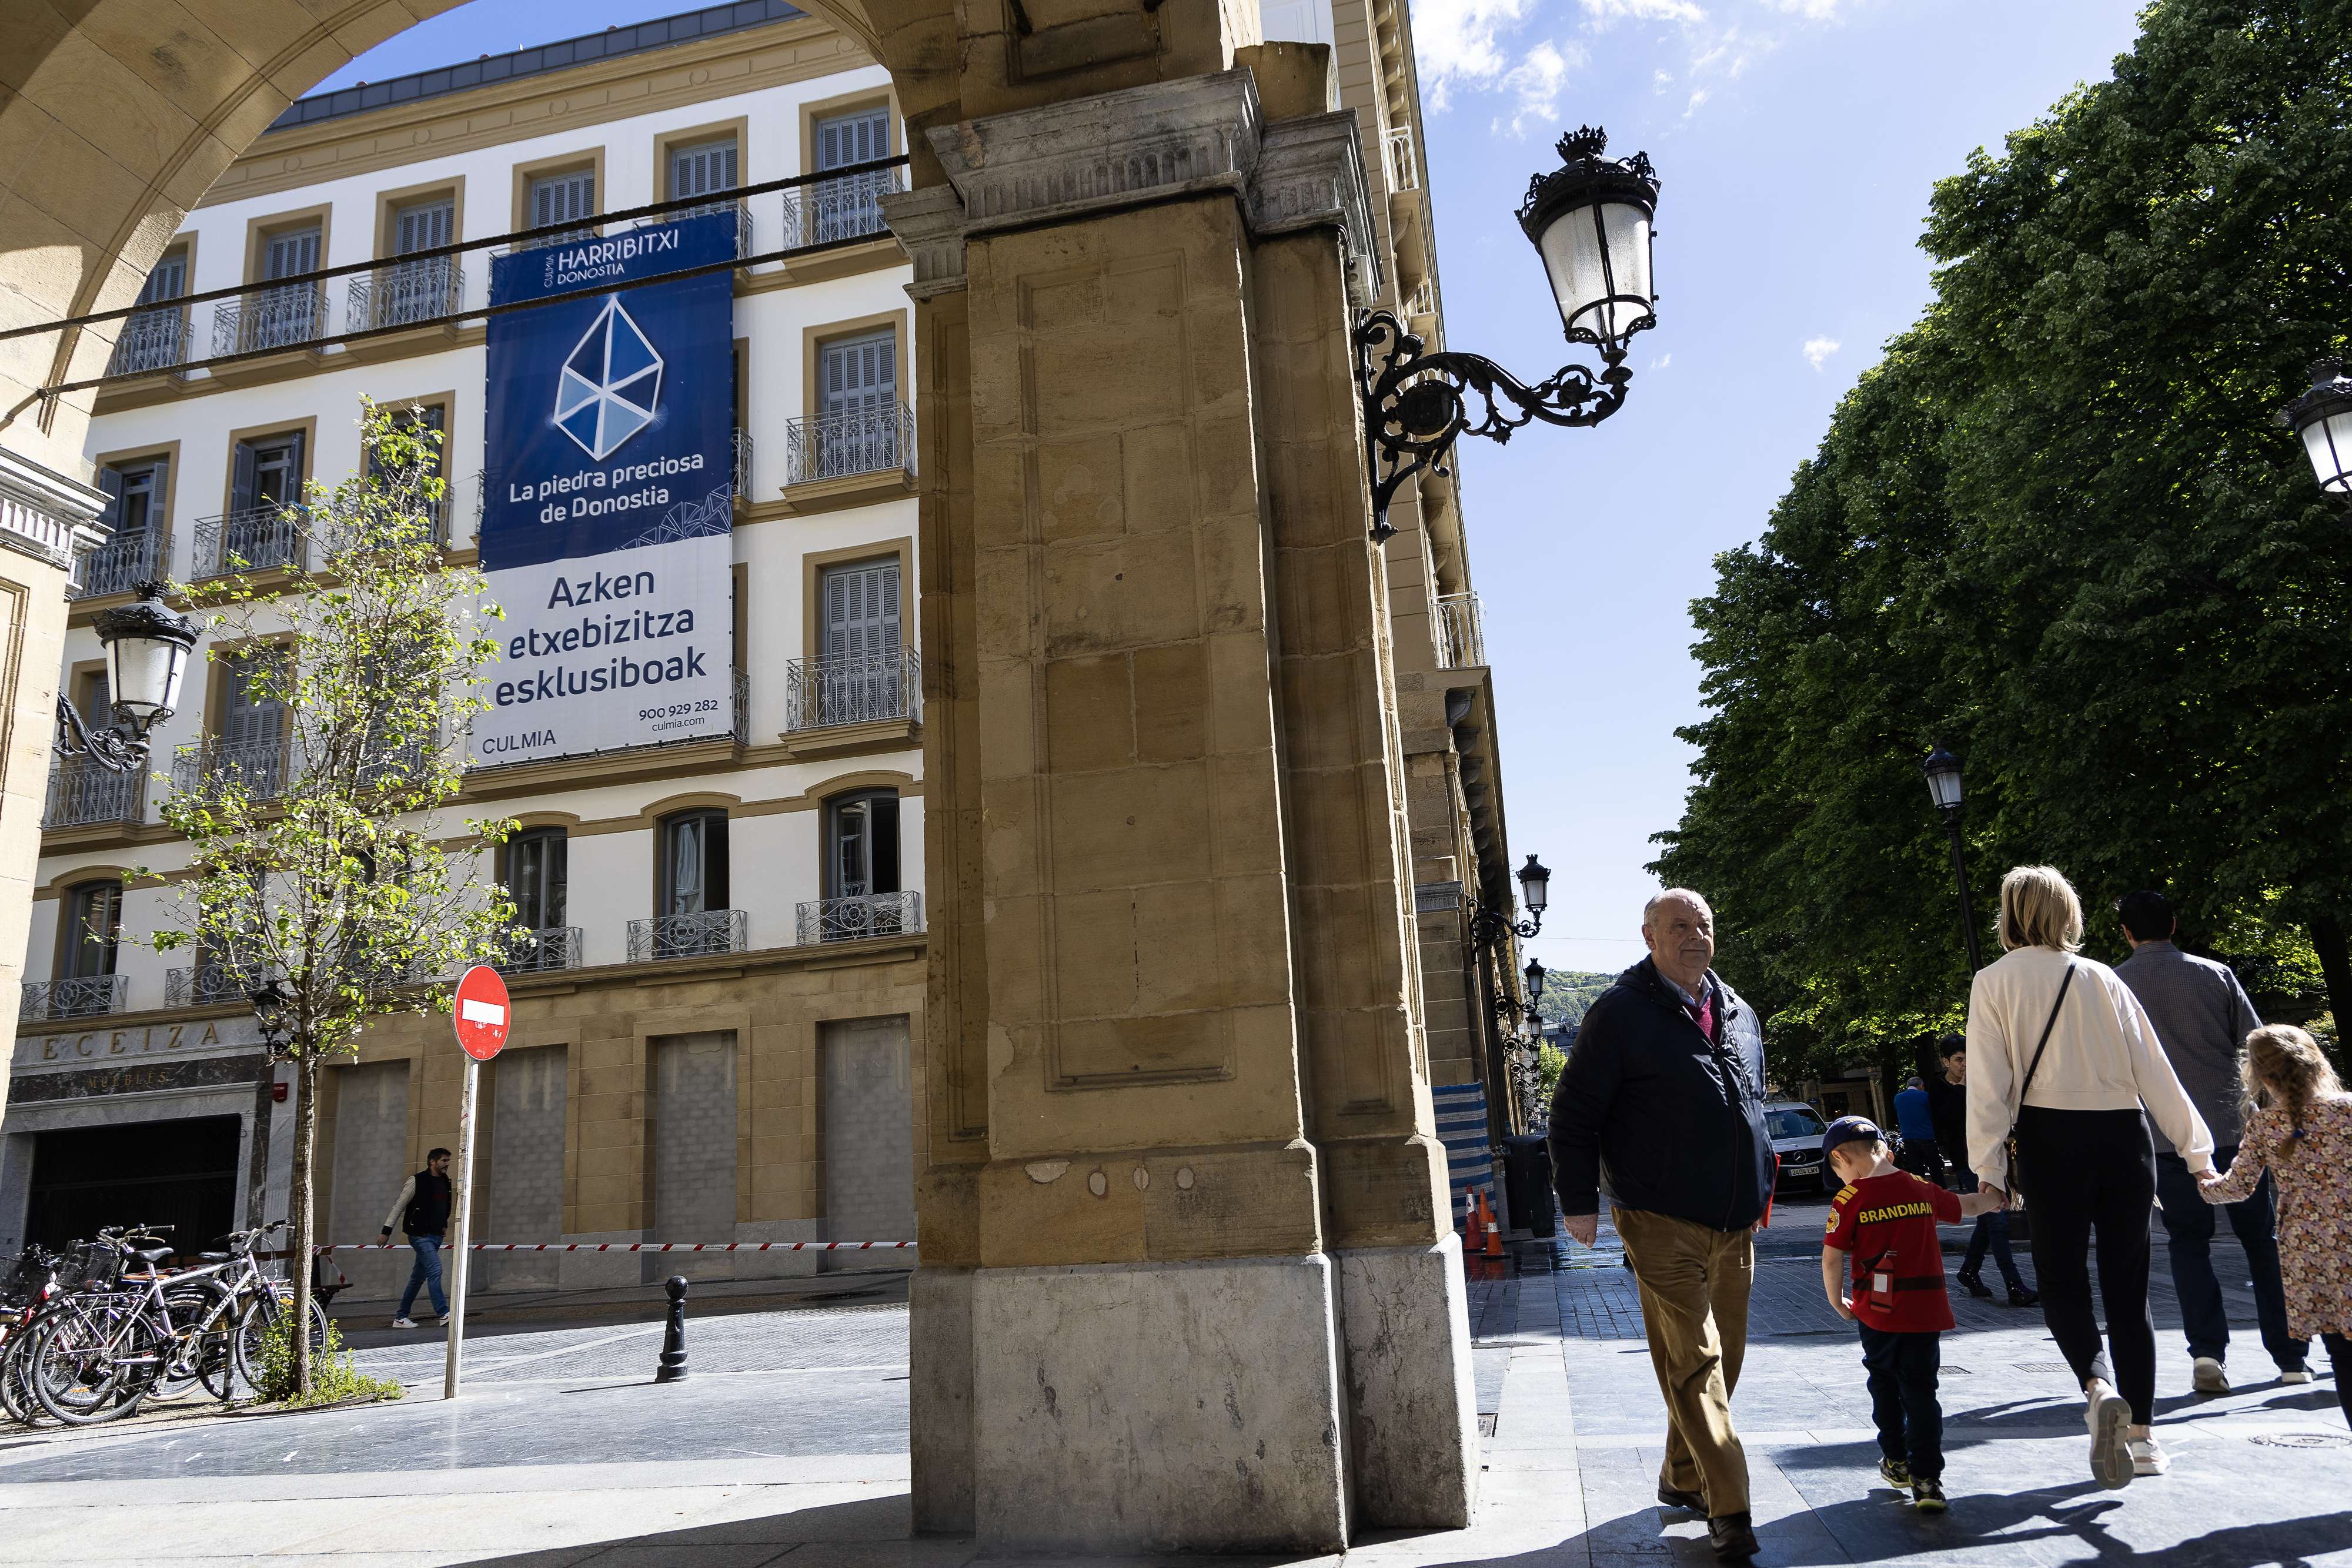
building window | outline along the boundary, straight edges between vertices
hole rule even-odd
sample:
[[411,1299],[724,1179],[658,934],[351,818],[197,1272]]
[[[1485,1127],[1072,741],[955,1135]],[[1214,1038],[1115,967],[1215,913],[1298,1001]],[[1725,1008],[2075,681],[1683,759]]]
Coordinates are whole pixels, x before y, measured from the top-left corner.
[[174,766],[174,788],[190,792],[206,792],[234,782],[259,800],[277,797],[283,786],[289,730],[284,706],[267,688],[275,655],[261,654],[219,660],[221,699],[208,742],[183,747]]
[[300,502],[305,475],[306,433],[294,431],[237,442],[235,448],[231,510],[238,512],[289,507]]
[[895,328],[822,343],[817,378],[818,407],[814,416],[796,423],[798,438],[793,442],[791,483],[804,483],[905,468],[908,434],[897,387],[898,355]]
[[[879,197],[899,188],[900,169],[886,168],[815,182],[800,193],[806,211],[794,244],[812,245],[879,235],[886,231]],[[821,174],[890,157],[889,110],[885,105],[818,119],[812,127],[815,143],[815,172]]]
[[902,641],[900,562],[895,558],[824,567],[818,575],[819,634],[817,657],[793,661],[787,672],[787,728],[792,731],[909,718],[919,687],[919,665]]
[[730,903],[728,840],[728,819],[724,810],[698,810],[662,819],[658,833],[659,873],[659,912],[666,915],[698,915],[727,909]]
[[115,974],[121,922],[122,888],[120,882],[91,882],[68,889],[65,901],[67,919],[63,971],[69,977],[85,979]]
[[[454,313],[461,304],[462,271],[459,256],[446,255],[400,260],[353,281],[352,324],[373,328],[425,322]],[[391,213],[391,246],[394,257],[409,257],[452,244],[455,234],[455,196],[444,193],[394,206]]]
[[540,829],[520,833],[509,847],[507,884],[517,907],[517,923],[534,931],[561,927],[566,924],[568,879],[568,835],[563,829]]
[[166,253],[149,275],[136,303],[144,308],[124,322],[108,367],[109,375],[137,374],[169,369],[185,361],[186,317],[184,308],[169,304],[186,293],[188,254],[184,246]]
[[[216,350],[239,352],[293,347],[314,340],[324,333],[325,297],[322,283],[313,280],[253,290],[233,307],[223,307],[215,315],[216,323],[233,323],[234,344],[215,343]],[[264,283],[293,278],[317,271],[321,264],[323,228],[315,222],[265,235],[262,246],[261,273]]]
[[861,792],[838,798],[828,804],[826,814],[827,855],[826,860],[828,898],[859,898],[901,892],[898,794],[893,790]]
[[222,517],[197,521],[193,574],[200,580],[242,570],[257,571],[300,566],[301,540],[299,522],[283,514],[303,499],[307,440],[304,432],[296,431],[237,441],[233,451],[229,511]]
[[[595,174],[593,166],[566,172],[532,175],[527,183],[529,227],[583,222],[595,214]],[[531,243],[541,246],[560,245],[583,237],[592,232],[584,226],[561,234],[544,236]]]
[[686,145],[672,146],[668,154],[669,198],[679,199],[733,190],[738,184],[738,148],[733,136]]
[[[441,403],[395,406],[391,412],[393,423],[400,428],[446,434],[446,411]],[[446,526],[449,510],[449,499],[446,485],[442,499],[431,507],[435,538],[446,543],[447,537]],[[428,477],[446,477],[446,444],[429,444],[431,449],[425,473]],[[383,471],[372,448],[366,455],[366,467],[372,477],[383,478]]]
[[170,460],[163,455],[100,465],[96,477],[109,502],[100,520],[110,535],[109,543],[81,558],[76,598],[131,591],[144,581],[164,578],[168,563],[163,554]]
[[817,119],[814,127],[817,152],[816,171],[822,172],[887,159],[889,155],[888,108],[879,106]]

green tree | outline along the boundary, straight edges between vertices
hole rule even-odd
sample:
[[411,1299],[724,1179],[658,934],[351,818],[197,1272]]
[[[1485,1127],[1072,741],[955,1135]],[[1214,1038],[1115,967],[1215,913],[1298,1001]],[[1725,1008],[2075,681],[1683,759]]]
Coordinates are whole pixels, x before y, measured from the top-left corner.
[[[448,989],[435,981],[498,951],[513,928],[512,904],[478,865],[512,823],[470,821],[456,834],[436,814],[460,790],[464,730],[478,711],[477,674],[498,653],[483,617],[499,617],[479,570],[446,564],[436,520],[446,489],[438,474],[438,434],[409,413],[362,402],[361,469],[335,488],[312,484],[308,503],[280,516],[319,575],[289,582],[240,575],[194,588],[178,587],[203,612],[213,660],[233,659],[248,694],[288,716],[283,743],[223,747],[205,759],[199,787],[173,790],[162,817],[188,841],[192,874],[177,881],[176,921],[150,938],[158,949],[195,948],[199,964],[238,994],[275,979],[286,998],[287,1052],[297,1069],[291,1210],[293,1322],[308,1322],[319,1082],[325,1062],[352,1054],[372,1018],[446,1008]],[[302,1396],[312,1391],[310,1335],[292,1334],[291,1385]],[[144,867],[127,875],[134,883],[162,880]]]
[[1773,1019],[1777,1065],[1790,1077],[1861,1055],[1904,1066],[1914,1040],[1959,1020],[1966,984],[1947,849],[1916,768],[1933,744],[1965,758],[1974,919],[1990,947],[1990,884],[2009,864],[2045,861],[2063,867],[2086,896],[2095,950],[2120,951],[2111,901],[2136,885],[2168,889],[2188,937],[2284,989],[2309,985],[2315,958],[2337,1009],[2352,1004],[2342,922],[2352,903],[2351,711],[2341,696],[2352,649],[2352,531],[2317,492],[2295,443],[2272,421],[2314,357],[2340,348],[2352,275],[2352,0],[2158,0],[2111,79],[2082,89],[1935,190],[1924,246],[1938,261],[1934,304],[1849,394],[1756,544],[1720,557],[1716,591],[1694,606],[1710,717],[1685,733],[1700,749],[1695,789],[1655,869],[1716,895],[1726,965]]

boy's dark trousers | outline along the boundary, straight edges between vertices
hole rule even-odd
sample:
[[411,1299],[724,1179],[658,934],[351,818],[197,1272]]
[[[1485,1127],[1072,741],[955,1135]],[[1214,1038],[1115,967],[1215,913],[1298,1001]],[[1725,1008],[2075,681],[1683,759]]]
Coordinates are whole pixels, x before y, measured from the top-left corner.
[[1937,1332],[1888,1332],[1858,1323],[1874,1419],[1883,1453],[1889,1458],[1906,1463],[1915,1480],[1939,1480],[1943,1468],[1937,1383],[1940,1363],[1940,1334]]

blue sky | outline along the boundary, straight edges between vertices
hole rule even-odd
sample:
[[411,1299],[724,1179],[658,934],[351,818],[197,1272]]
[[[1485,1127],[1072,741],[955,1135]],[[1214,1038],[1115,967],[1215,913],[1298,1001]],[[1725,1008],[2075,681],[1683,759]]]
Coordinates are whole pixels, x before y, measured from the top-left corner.
[[[1553,867],[1552,909],[1535,950],[1555,968],[1615,968],[1635,959],[1652,836],[1678,819],[1692,753],[1672,732],[1699,716],[1688,602],[1711,590],[1713,557],[1758,535],[1794,467],[1816,446],[1838,399],[1929,298],[1928,259],[1915,246],[1933,182],[2041,114],[2078,83],[2104,78],[2137,31],[2130,0],[1422,0],[1414,8],[1450,347],[1487,353],[1532,382],[1567,358],[1538,261],[1512,216],[1531,173],[1556,162],[1549,144],[1579,122],[1604,124],[1619,154],[1647,149],[1663,177],[1656,247],[1660,326],[1640,341],[1629,402],[1597,430],[1529,429],[1504,448],[1478,442],[1462,455],[1472,556],[1496,681],[1513,848]],[[652,0],[476,0],[365,55],[326,85],[347,85],[686,8]],[[1937,831],[1921,787],[1920,831]]]

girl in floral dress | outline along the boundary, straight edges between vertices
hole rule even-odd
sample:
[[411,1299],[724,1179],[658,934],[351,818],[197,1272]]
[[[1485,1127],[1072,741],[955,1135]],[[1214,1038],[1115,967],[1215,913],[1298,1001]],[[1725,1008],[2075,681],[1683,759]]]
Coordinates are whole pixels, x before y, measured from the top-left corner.
[[2304,1030],[2289,1026],[2267,1026],[2250,1032],[2239,1057],[2245,1112],[2241,1150],[2227,1175],[2205,1174],[2200,1194],[2211,1205],[2241,1201],[2252,1194],[2266,1169],[2275,1177],[2278,1198],[2277,1242],[2291,1333],[2299,1337],[2323,1336],[2335,1371],[2338,1401],[2352,1422],[2352,1102],[2317,1045]]

